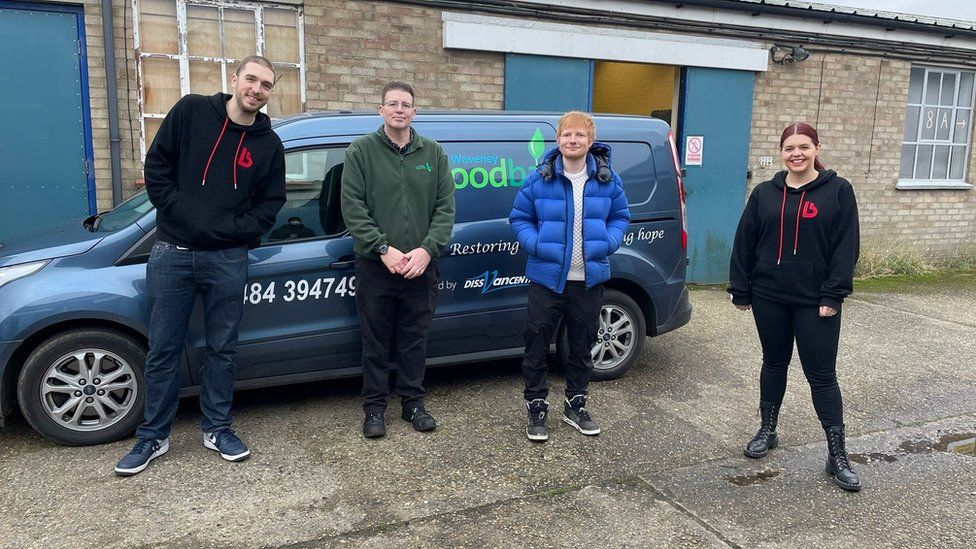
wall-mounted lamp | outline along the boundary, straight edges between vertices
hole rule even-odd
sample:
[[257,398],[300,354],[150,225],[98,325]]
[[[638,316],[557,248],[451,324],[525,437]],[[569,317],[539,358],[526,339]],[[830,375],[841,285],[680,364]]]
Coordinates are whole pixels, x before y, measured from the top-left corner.
[[804,61],[809,57],[810,53],[801,46],[786,46],[775,44],[770,49],[773,62],[781,64],[794,63],[798,63]]

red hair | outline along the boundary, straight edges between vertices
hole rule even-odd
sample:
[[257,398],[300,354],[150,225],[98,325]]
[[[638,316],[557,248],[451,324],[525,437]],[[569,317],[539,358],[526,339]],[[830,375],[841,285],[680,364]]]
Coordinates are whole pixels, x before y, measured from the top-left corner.
[[[812,126],[806,123],[801,122],[797,122],[787,126],[782,133],[779,144],[781,150],[784,143],[787,138],[794,135],[803,135],[809,137],[815,146],[820,146],[817,130]],[[815,169],[819,171],[825,170],[824,165],[819,161],[819,156],[815,158],[814,165]]]

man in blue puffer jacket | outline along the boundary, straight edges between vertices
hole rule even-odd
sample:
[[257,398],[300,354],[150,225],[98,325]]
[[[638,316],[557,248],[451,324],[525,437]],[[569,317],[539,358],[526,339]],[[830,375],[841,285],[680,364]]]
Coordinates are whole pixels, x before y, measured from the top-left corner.
[[555,329],[561,317],[565,319],[569,345],[563,420],[586,435],[597,435],[601,430],[586,409],[587,387],[593,367],[590,352],[598,330],[604,282],[610,278],[609,256],[620,246],[630,219],[628,203],[620,178],[610,167],[610,146],[595,141],[595,123],[589,115],[574,110],[563,115],[557,125],[557,147],[548,151],[536,171],[527,176],[510,215],[510,222],[517,239],[528,255],[526,275],[530,280],[524,354],[522,366],[525,383],[524,396],[528,413],[527,437],[534,441],[547,441],[548,394],[546,356]]

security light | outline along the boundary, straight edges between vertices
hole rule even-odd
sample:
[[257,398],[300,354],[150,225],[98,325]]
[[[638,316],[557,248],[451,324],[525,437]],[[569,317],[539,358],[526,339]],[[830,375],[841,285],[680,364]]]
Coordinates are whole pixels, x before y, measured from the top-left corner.
[[773,62],[781,64],[794,63],[802,62],[808,58],[810,53],[801,46],[787,46],[775,44],[770,49]]

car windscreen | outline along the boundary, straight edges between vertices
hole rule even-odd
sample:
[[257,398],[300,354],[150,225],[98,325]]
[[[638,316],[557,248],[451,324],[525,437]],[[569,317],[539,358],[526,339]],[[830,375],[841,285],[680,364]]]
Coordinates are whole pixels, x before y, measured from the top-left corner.
[[98,216],[92,228],[93,232],[112,232],[128,226],[151,210],[153,206],[149,199],[148,193],[143,190],[134,195],[115,208]]

